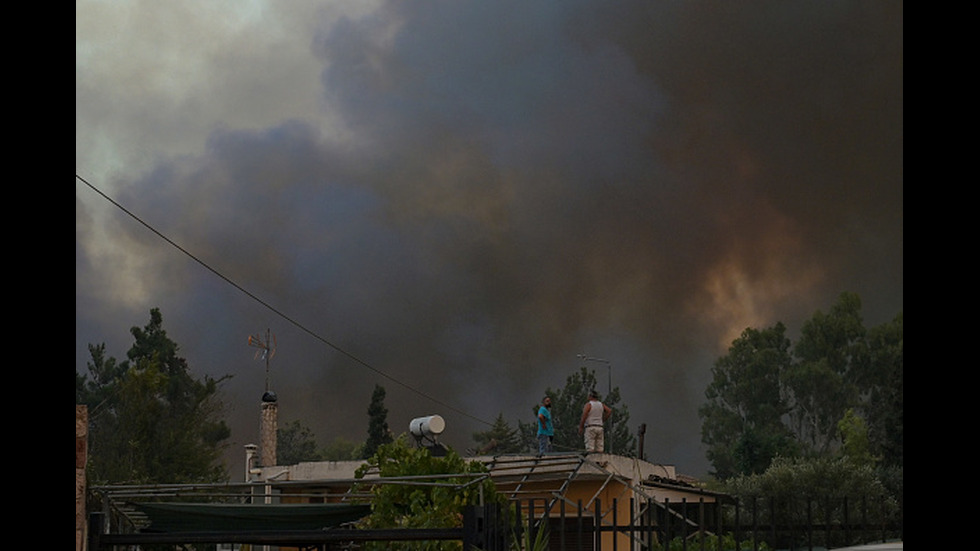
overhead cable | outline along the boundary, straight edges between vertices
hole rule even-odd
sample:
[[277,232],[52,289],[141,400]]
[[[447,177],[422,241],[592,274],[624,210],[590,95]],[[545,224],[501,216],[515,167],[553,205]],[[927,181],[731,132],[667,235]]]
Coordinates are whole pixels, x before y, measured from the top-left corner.
[[76,179],[83,183],[96,193],[153,233],[209,271],[216,276],[297,328],[341,354],[357,364],[441,406],[491,427],[492,423],[465,412],[412,386],[377,368],[318,334],[229,278],[143,220],[138,216],[76,173]]

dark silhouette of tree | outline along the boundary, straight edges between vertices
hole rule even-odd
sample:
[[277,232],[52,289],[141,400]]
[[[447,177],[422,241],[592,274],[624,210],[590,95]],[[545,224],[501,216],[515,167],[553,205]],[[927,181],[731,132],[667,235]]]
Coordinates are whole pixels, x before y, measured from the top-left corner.
[[317,445],[315,436],[310,428],[305,426],[297,419],[277,429],[277,460],[280,465],[294,465],[306,461],[318,461],[324,458]]
[[385,388],[379,385],[375,385],[370,404],[367,411],[369,418],[368,435],[363,452],[363,458],[368,458],[373,456],[381,445],[390,443],[394,441],[387,422],[387,415],[388,411],[384,404],[386,393]]
[[869,330],[868,341],[869,358],[866,364],[866,372],[856,381],[866,399],[863,412],[868,422],[869,436],[872,454],[881,457],[883,466],[901,468],[904,464],[904,402],[903,397],[904,379],[903,314],[901,311],[892,321]]
[[855,293],[842,293],[827,314],[818,310],[803,325],[795,346],[788,340],[782,322],[763,330],[748,328],[731,345],[727,354],[716,361],[712,380],[705,392],[707,402],[698,410],[702,420],[702,440],[708,447],[707,454],[718,479],[763,473],[776,457],[796,458],[801,457],[831,459],[843,456],[856,456],[874,463],[879,470],[888,470],[887,478],[900,481],[903,464],[903,313],[899,313],[892,321],[866,331],[861,315],[861,300]]
[[178,483],[223,481],[228,477],[220,455],[231,432],[223,418],[223,405],[218,396],[219,383],[229,377],[196,379],[191,373],[185,359],[179,356],[179,346],[167,336],[159,309],[155,308],[150,311],[150,322],[143,328],[131,328],[135,341],[127,354],[127,360],[120,362],[105,354],[105,345],[89,345],[91,356],[87,375],[76,374],[76,402],[89,406],[89,429],[90,449],[89,479],[98,483]]
[[472,434],[477,447],[475,451],[480,454],[501,454],[525,452],[527,447],[520,437],[520,429],[511,427],[505,420],[501,412],[489,430]]

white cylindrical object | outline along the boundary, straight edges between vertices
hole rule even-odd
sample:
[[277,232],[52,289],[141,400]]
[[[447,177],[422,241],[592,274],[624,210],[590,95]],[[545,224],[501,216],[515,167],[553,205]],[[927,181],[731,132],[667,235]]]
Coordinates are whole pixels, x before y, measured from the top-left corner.
[[432,415],[430,416],[413,419],[410,424],[410,432],[417,437],[431,437],[442,433],[445,428],[445,421],[440,415]]

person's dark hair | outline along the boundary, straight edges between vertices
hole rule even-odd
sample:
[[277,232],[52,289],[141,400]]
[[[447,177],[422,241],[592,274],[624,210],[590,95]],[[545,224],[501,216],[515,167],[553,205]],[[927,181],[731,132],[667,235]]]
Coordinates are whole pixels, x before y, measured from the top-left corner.
[[598,399],[598,395],[596,390],[590,390],[589,395],[590,398],[593,398]]

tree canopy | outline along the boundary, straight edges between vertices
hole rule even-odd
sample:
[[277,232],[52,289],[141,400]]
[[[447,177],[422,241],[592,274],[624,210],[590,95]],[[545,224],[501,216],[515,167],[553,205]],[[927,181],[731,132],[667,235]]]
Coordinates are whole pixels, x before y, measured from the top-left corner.
[[300,420],[292,420],[277,429],[277,456],[279,464],[288,465],[313,461],[349,461],[363,458],[364,442],[360,442],[340,436],[335,437],[325,445],[321,447],[318,443],[315,433]]
[[702,418],[702,441],[708,446],[707,455],[719,477],[726,478],[737,473],[753,474],[764,472],[774,456],[794,453],[795,440],[782,418],[791,411],[781,388],[783,377],[791,365],[790,342],[781,323],[763,330],[747,329],[732,344],[727,355],[718,359],[712,371],[713,381],[705,392],[708,401],[699,411]]
[[544,394],[552,398],[552,412],[555,428],[554,446],[556,451],[579,450],[584,449],[583,437],[577,432],[584,407],[589,400],[589,390],[596,390],[600,400],[614,411],[612,415],[605,425],[605,451],[625,456],[635,456],[635,438],[629,430],[629,409],[621,400],[619,388],[615,386],[608,395],[603,395],[599,389],[595,371],[581,366],[578,371],[568,376],[564,387],[560,389],[547,389]]
[[[598,390],[597,379],[594,371],[582,367],[566,378],[565,387],[558,389],[547,388],[544,394],[552,399],[551,412],[555,431],[553,445],[555,451],[576,451],[584,449],[584,440],[578,432],[578,427],[590,390]],[[605,426],[605,448],[607,452],[633,457],[636,453],[636,439],[629,429],[629,411],[627,405],[621,402],[619,387],[614,387],[608,396],[599,395],[601,401],[612,408],[613,414]],[[517,419],[517,429],[520,439],[520,451],[536,453],[537,414],[540,403],[529,408],[528,420]],[[491,431],[502,432],[510,429],[509,425],[500,418]],[[476,433],[474,437],[478,445],[483,443],[488,437],[488,433]]]
[[322,452],[318,449],[316,438],[312,430],[296,419],[281,426],[277,430],[277,460],[280,465],[292,465],[308,461],[318,461],[324,459]]
[[199,379],[193,375],[185,359],[179,356],[179,346],[167,336],[159,309],[153,308],[147,326],[131,328],[134,343],[127,353],[127,359],[121,362],[106,354],[105,344],[89,345],[90,357],[87,374],[76,373],[76,403],[89,407],[89,479],[99,483],[179,483],[224,481],[228,477],[220,456],[231,431],[223,419],[223,405],[219,396],[219,384],[229,376],[216,379],[206,375]]
[[874,458],[886,466],[902,466],[903,404],[903,341],[901,312],[890,322],[866,331],[860,312],[861,300],[855,293],[843,293],[828,313],[818,311],[804,323],[795,346],[787,337],[782,322],[763,330],[747,328],[714,365],[712,379],[705,392],[706,402],[698,411],[702,419],[702,440],[708,447],[707,454],[719,479],[764,473],[776,457],[832,458],[847,455]]

